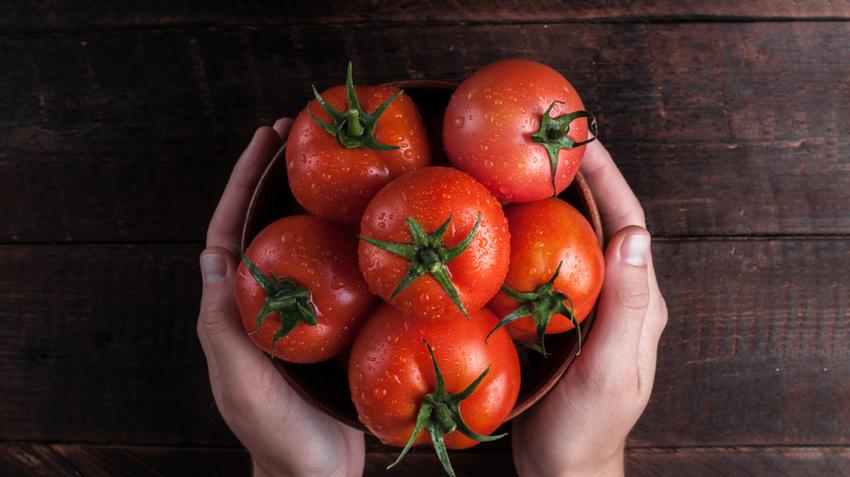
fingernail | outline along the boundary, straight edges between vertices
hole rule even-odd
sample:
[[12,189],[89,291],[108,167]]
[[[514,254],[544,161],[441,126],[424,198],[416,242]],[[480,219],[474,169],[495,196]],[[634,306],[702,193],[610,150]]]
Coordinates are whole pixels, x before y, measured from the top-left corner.
[[208,253],[201,256],[200,264],[201,268],[203,282],[206,284],[213,284],[219,281],[225,277],[227,273],[227,264],[224,257],[217,253]]
[[627,263],[633,266],[645,266],[647,263],[647,258],[650,242],[650,238],[647,234],[635,233],[624,238],[620,248],[620,253],[623,260]]

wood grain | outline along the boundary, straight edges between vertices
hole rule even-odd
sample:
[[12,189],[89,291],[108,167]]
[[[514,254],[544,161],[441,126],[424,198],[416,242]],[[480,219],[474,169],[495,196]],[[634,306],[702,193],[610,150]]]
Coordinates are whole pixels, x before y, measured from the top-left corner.
[[0,20],[0,32],[30,32],[141,28],[183,28],[288,25],[308,23],[352,23],[375,22],[385,23],[458,22],[547,22],[611,21],[618,22],[641,21],[722,21],[850,18],[850,4],[847,0],[776,2],[765,0],[752,0],[741,2],[722,0],[712,2],[665,0],[649,2],[625,2],[613,0],[579,3],[553,0],[445,1],[400,1],[380,0],[367,2],[309,1],[266,2],[258,0],[235,2],[219,0],[143,3],[124,0],[105,4],[91,0],[81,1],[55,0],[36,2],[13,0],[7,3],[4,15]]
[[[81,476],[93,477],[123,475],[152,476],[176,476],[195,475],[218,476],[248,475],[250,470],[249,456],[244,450],[236,449],[170,448],[106,446],[71,444],[49,445],[22,443],[0,445],[0,466],[10,475]],[[846,475],[850,469],[850,447],[711,447],[672,449],[626,449],[626,474],[630,476],[668,476],[769,475],[777,477],[811,475],[827,477]],[[442,475],[438,461],[430,452],[413,450],[394,470],[386,471],[386,466],[394,460],[393,454],[382,452],[367,452],[364,476],[427,476]],[[511,457],[508,453],[478,452],[474,451],[452,452],[451,459],[456,472],[465,477],[515,476]]]
[[403,77],[460,80],[479,66],[502,57],[525,56],[542,60],[566,73],[582,93],[588,107],[600,116],[602,136],[647,209],[651,229],[658,236],[801,234],[850,234],[850,190],[845,186],[850,180],[850,92],[845,79],[850,71],[850,23],[629,24],[426,26],[417,29],[417,42],[409,42],[407,27],[312,26],[256,31],[173,32],[162,31],[0,40],[0,89],[16,93],[0,95],[0,200],[8,215],[0,224],[0,242],[194,242],[202,239],[207,221],[235,158],[255,127],[301,109],[311,81],[322,87],[339,82],[346,59],[353,59],[360,82],[379,82]]
[[[200,286],[196,268],[198,245],[28,246],[0,246],[0,287],[6,294],[0,305],[0,322],[16,324],[0,328],[0,382],[4,382],[1,412],[0,441],[80,441],[96,443],[217,446],[237,444],[219,418],[208,389],[205,363],[194,333]],[[850,269],[850,242],[843,240],[656,241],[654,248],[659,279],[670,309],[670,322],[661,345],[656,385],[650,405],[632,435],[629,445],[646,447],[696,445],[850,445],[850,307],[845,270]],[[44,398],[60,392],[62,405],[45,405]],[[504,449],[507,443],[495,443],[492,449]]]

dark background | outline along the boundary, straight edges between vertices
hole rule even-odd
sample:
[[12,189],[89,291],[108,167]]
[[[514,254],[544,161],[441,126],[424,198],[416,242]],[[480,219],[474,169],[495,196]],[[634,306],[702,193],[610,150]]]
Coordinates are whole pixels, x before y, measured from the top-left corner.
[[[207,223],[233,162],[255,128],[302,109],[313,81],[320,89],[342,81],[346,62],[352,60],[359,83],[415,78],[458,80],[495,59],[518,56],[540,60],[564,72],[600,119],[602,137],[646,208],[661,286],[670,308],[670,322],[661,344],[656,385],[651,403],[628,441],[627,468],[631,475],[850,475],[850,92],[850,1],[658,1],[649,3],[524,1],[482,2],[296,2],[156,1],[132,6],[128,2],[7,0],[0,15],[0,316],[0,474],[9,475],[246,475],[249,459],[220,419],[209,390],[205,364],[195,333],[200,284],[197,262]],[[512,467],[507,440],[452,455],[460,475],[510,475]],[[439,467],[426,448],[409,456],[403,469],[386,475],[438,475]],[[368,441],[367,475],[380,475],[394,452]]]

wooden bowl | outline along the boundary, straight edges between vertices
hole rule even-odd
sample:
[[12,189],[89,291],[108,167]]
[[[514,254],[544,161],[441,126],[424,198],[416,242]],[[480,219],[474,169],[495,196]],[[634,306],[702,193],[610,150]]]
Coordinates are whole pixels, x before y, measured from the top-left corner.
[[[356,410],[351,400],[347,380],[347,352],[340,357],[318,364],[295,364],[272,359],[281,374],[302,398],[336,419],[352,427],[369,432],[358,420]],[[267,225],[282,216],[305,213],[289,191],[284,154],[282,149],[268,165],[257,185],[245,217],[241,241],[241,248],[246,250],[252,239]],[[577,333],[571,332],[547,335],[547,349],[551,354],[545,359],[536,353],[529,353],[530,366],[523,370],[521,387],[517,402],[508,419],[512,419],[528,409],[549,392],[567,370],[578,352]],[[457,84],[452,82],[424,80],[409,80],[390,83],[405,90],[418,106],[424,118],[431,142],[435,164],[448,164],[443,152],[441,137],[441,126],[445,108]],[[599,241],[603,244],[603,234],[600,216],[591,192],[583,176],[579,172],[573,182],[560,196],[581,211],[590,222]],[[595,310],[581,323],[582,335],[586,341],[595,318]]]

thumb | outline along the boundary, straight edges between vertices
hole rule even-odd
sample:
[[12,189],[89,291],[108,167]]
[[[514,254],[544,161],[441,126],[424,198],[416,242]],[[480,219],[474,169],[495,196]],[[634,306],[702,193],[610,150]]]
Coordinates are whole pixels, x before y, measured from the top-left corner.
[[231,252],[223,247],[213,246],[202,251],[200,258],[200,265],[203,282],[203,288],[197,330],[210,370],[210,374],[214,376],[218,374],[220,366],[230,367],[235,356],[240,354],[255,355],[260,354],[258,349],[253,346],[243,329],[234,296],[234,276],[238,265]]
[[203,288],[199,320],[199,334],[203,334],[206,339],[216,339],[219,335],[228,333],[239,324],[234,316],[238,314],[235,303],[233,288],[233,277],[236,267],[235,259],[230,252],[222,247],[215,246],[205,249],[200,255],[200,265],[203,282]]
[[636,363],[642,327],[649,305],[649,288],[648,261],[650,254],[650,236],[647,230],[638,226],[628,226],[616,233],[609,243],[605,254],[606,267],[605,278],[598,311],[598,317],[588,343],[588,351],[605,357],[603,362]]

